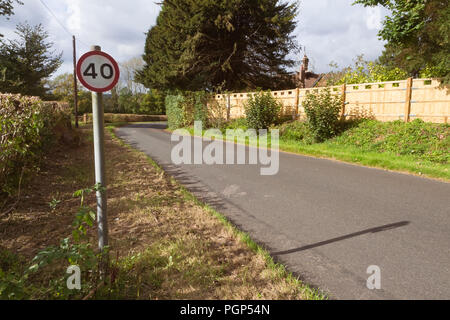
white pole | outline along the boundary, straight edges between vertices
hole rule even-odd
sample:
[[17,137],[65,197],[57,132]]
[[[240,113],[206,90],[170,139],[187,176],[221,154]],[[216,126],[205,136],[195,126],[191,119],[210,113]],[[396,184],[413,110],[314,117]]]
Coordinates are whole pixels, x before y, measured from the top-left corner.
[[[101,185],[101,190],[97,190],[96,194],[97,198],[97,213],[98,235],[98,245],[100,250],[103,251],[104,247],[108,245],[107,207],[106,184],[105,164],[104,147],[104,113],[102,101],[102,93],[92,92],[92,101],[93,123],[94,146],[95,168],[95,176],[96,184]],[[97,51],[101,51],[101,46],[92,46],[90,50]]]

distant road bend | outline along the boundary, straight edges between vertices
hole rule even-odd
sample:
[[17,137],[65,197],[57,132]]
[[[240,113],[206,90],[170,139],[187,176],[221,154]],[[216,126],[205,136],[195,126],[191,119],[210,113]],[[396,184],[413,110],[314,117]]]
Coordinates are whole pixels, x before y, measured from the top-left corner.
[[[171,149],[178,142],[171,142],[170,134],[164,131],[165,123],[131,125],[117,129],[118,136],[147,154],[198,197],[214,207],[255,240],[268,248],[274,257],[305,282],[321,289],[332,299],[450,299],[450,184],[420,177],[322,159],[280,152],[279,173],[273,176],[261,176],[259,165],[173,165],[171,161]],[[369,290],[366,283],[370,275],[367,271],[370,266],[379,266],[381,273],[381,289]]]

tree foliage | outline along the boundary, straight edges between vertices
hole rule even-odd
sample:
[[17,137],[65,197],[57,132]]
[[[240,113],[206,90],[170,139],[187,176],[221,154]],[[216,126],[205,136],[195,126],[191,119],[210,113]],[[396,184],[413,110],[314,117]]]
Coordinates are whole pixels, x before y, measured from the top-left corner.
[[441,77],[445,83],[450,83],[450,44],[449,40],[450,30],[450,8],[448,0],[358,0],[354,3],[366,6],[374,6],[381,5],[391,10],[392,14],[385,19],[383,28],[379,33],[380,37],[387,42],[383,55],[379,60],[387,66],[397,66],[404,69],[413,76],[420,76]]
[[292,86],[292,80],[287,75],[286,68],[293,66],[295,62],[286,56],[297,48],[295,38],[292,34],[296,26],[297,5],[275,0],[164,0],[155,26],[150,29],[147,35],[144,58],[146,64],[143,71],[139,72],[139,81],[149,88],[193,90],[212,89],[219,87],[223,89],[236,90],[255,88],[277,88]]
[[[402,80],[406,79],[408,76],[407,72],[397,67],[389,67],[377,61],[369,61],[365,60],[363,55],[359,55],[354,60],[354,65],[345,68],[339,71],[330,72],[328,75],[327,85],[353,84],[364,83],[378,82]],[[330,65],[338,69],[337,65]]]
[[[55,100],[67,102],[74,112],[74,82],[73,74],[65,73],[58,76],[49,82],[51,92],[53,96],[52,99]],[[87,113],[91,112],[92,106],[92,102],[91,93],[84,89],[79,81],[77,81],[78,91],[78,113],[80,114]]]
[[[0,0],[0,16],[6,16],[7,21],[8,20],[10,16],[14,14],[14,5],[13,7],[14,2],[18,4],[23,5],[23,2],[22,2],[18,0]],[[0,32],[0,38],[4,37],[3,36]]]
[[18,0],[0,0],[0,16],[6,16],[8,20],[9,16],[10,16],[14,14],[14,3],[16,3],[22,5],[24,3]]
[[47,41],[49,35],[43,28],[41,24],[35,26],[31,26],[27,24],[18,24],[16,32],[20,39],[7,41],[0,40],[0,91],[10,93],[20,93],[24,95],[39,96],[45,96],[47,90],[44,86],[44,82],[60,67],[62,53],[57,54],[51,50],[53,43]]

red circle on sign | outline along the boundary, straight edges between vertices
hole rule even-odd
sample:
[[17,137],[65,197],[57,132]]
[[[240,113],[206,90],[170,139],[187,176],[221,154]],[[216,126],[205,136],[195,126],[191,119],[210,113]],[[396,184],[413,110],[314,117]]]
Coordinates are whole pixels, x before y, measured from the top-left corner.
[[[118,81],[120,76],[120,72],[119,67],[116,61],[108,54],[104,52],[100,51],[90,51],[81,56],[78,61],[76,70],[78,78],[83,85],[83,86],[92,91],[97,92],[105,92],[110,90],[116,85]],[[94,55],[98,55],[102,56],[106,58],[110,61],[113,66],[115,73],[114,79],[111,84],[106,87],[102,88],[97,88],[90,85],[85,81],[82,75],[81,71],[81,67],[84,61],[89,57]]]

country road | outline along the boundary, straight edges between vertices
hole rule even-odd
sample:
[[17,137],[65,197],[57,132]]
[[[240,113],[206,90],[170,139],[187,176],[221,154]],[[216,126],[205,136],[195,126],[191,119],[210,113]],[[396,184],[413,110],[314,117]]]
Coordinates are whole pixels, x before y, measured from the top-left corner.
[[[420,177],[348,164],[335,161],[280,152],[280,168],[278,174],[273,176],[261,176],[259,165],[173,165],[171,161],[171,149],[176,143],[171,141],[163,123],[131,125],[117,129],[117,135],[133,146],[149,155],[168,172],[197,196],[217,209],[242,230],[248,232],[254,240],[268,248],[274,258],[307,283],[322,290],[332,299],[450,299],[450,184]],[[379,266],[381,271],[381,290],[369,290],[365,284],[369,275],[366,269],[372,265]]]

